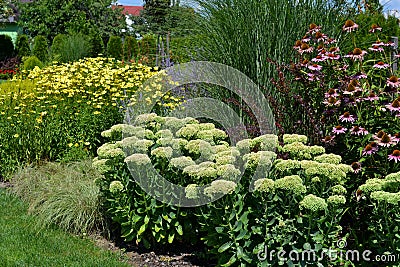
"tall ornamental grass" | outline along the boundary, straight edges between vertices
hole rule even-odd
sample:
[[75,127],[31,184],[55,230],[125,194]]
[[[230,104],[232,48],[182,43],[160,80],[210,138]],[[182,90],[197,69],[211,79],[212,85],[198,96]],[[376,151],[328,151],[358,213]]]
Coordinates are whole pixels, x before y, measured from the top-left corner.
[[[203,18],[200,26],[202,33],[208,37],[203,39],[202,59],[218,62],[231,66],[243,72],[264,89],[266,95],[271,96],[279,103],[283,101],[277,94],[275,87],[269,82],[276,74],[275,67],[267,62],[270,59],[279,63],[283,62],[289,63],[293,56],[292,48],[298,36],[312,23],[327,25],[328,34],[333,35],[336,39],[340,39],[342,34],[338,27],[347,16],[346,14],[352,10],[350,4],[337,4],[338,1],[312,0],[297,1],[267,0],[260,1],[238,0],[227,1],[223,0],[194,0],[198,6]],[[234,97],[228,93],[218,89],[217,96],[223,99]]]

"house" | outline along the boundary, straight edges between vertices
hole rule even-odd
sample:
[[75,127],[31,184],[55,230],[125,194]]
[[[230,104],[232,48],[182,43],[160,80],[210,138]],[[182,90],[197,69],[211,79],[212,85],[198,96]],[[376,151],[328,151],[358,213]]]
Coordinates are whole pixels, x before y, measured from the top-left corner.
[[131,20],[131,16],[138,17],[143,9],[143,6],[131,6],[121,5],[117,5],[112,7],[114,8],[118,7],[123,9],[122,12],[126,17],[127,30],[128,32],[132,32],[133,31],[132,24],[134,23],[132,19]]
[[123,8],[123,14],[128,15],[136,16],[140,16],[140,12],[143,10],[143,6],[129,6],[119,5],[119,7]]
[[[1,21],[2,25],[0,28],[0,34],[3,34],[8,35],[11,37],[14,44],[15,45],[18,34],[22,32],[20,28],[17,24],[17,20],[19,15],[17,8],[12,3],[11,7],[13,10],[14,14],[8,17],[8,18]],[[23,3],[30,2],[33,0],[20,0]]]

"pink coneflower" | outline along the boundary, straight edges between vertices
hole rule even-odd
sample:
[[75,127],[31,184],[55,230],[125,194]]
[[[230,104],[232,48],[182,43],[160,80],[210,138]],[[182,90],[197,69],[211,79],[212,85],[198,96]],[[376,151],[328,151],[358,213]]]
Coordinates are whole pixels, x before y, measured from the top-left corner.
[[319,81],[320,79],[320,77],[314,73],[307,73],[307,77],[309,78],[306,78],[310,81]]
[[375,68],[381,69],[385,69],[389,67],[390,65],[381,61],[380,61],[372,66]]
[[371,93],[367,96],[369,97],[367,97],[364,99],[370,101],[374,101],[379,100],[379,98],[374,92],[369,92]]
[[309,63],[309,60],[305,59],[299,64],[303,67],[307,67]]
[[396,76],[392,76],[389,78],[388,79],[386,84],[390,87],[394,88],[398,88],[400,86],[400,82]]
[[348,112],[344,112],[344,114],[340,116],[339,115],[339,120],[343,122],[349,122],[351,123],[355,121],[355,119],[353,115],[352,115]]
[[361,72],[357,72],[352,78],[353,79],[359,80],[360,79],[366,79],[368,77],[365,73]]
[[303,42],[298,51],[300,54],[307,53],[311,53],[313,51],[313,47],[312,47],[307,44]]
[[370,50],[374,52],[383,52],[384,50],[381,46],[373,45],[372,47],[368,48]]
[[335,136],[325,136],[321,141],[327,145],[333,145],[334,143]]
[[294,43],[296,44],[292,47],[296,50],[299,50],[302,44],[302,41],[298,40]]
[[378,141],[377,139],[377,143],[379,146],[388,147],[394,144],[393,140],[392,140],[391,136],[385,133],[384,134]]
[[332,53],[327,53],[325,56],[326,59],[332,60],[336,60],[340,59],[340,55],[339,55]]
[[371,30],[370,28],[369,32],[373,33],[377,31],[382,31],[382,28],[378,25],[374,23],[374,24],[371,25]]
[[373,43],[372,46],[383,46],[386,44],[384,42],[377,40],[377,42]]
[[391,111],[400,111],[400,102],[396,99],[391,103],[384,106],[387,108]]
[[320,31],[321,27],[321,26],[316,25],[315,23],[311,23],[309,26],[309,29],[307,33],[309,34],[313,34],[319,31]]
[[322,70],[322,66],[317,64],[310,64],[312,65],[308,65],[308,67],[309,69],[314,71],[318,71]]
[[314,58],[310,60],[313,62],[322,62],[326,60],[326,58],[322,55],[318,55]]
[[376,152],[376,151],[369,143],[363,150],[362,154],[363,156],[368,155],[370,155]]
[[324,55],[325,51],[326,53],[325,48],[323,44],[319,44],[317,48],[317,50],[320,54],[323,53]]
[[395,59],[400,58],[400,54],[396,54],[395,56],[394,54],[394,58],[397,58]]
[[341,100],[333,97],[331,97],[327,98],[327,99],[323,101],[323,105],[324,104],[328,106],[339,106],[341,102]]
[[343,94],[352,95],[357,92],[362,90],[360,86],[360,82],[359,84],[358,80],[354,79],[353,80],[352,79],[346,88],[346,89],[343,93]]
[[332,53],[340,52],[340,48],[338,47],[330,47],[329,52]]
[[315,38],[317,42],[323,42],[327,39],[327,35],[322,33],[318,31],[318,32],[315,33]]
[[356,174],[360,172],[361,170],[361,163],[359,162],[353,162],[351,165],[352,168],[354,173]]
[[333,133],[337,135],[343,133],[345,133],[347,130],[348,129],[343,127],[339,125],[337,126],[335,126],[332,131]]
[[311,40],[311,37],[307,35],[303,36],[303,38],[301,40],[302,42],[307,43]]
[[399,143],[400,141],[400,133],[398,132],[397,134],[396,132],[392,138],[393,141],[397,143]]
[[338,95],[337,90],[333,88],[331,88],[331,90],[330,88],[326,94],[325,92],[325,98],[333,97],[337,97]]
[[352,96],[350,97],[344,101],[346,105],[352,106],[356,106],[357,102],[356,98]]
[[330,44],[336,43],[337,41],[337,40],[332,38],[328,38],[324,43],[329,45]]
[[386,134],[383,130],[379,130],[381,131],[378,131],[378,133],[373,135],[372,137],[376,140],[380,139]]
[[362,135],[367,135],[368,133],[369,132],[365,129],[361,127],[357,126],[353,126],[350,131],[351,131],[351,134],[359,136]]
[[347,55],[343,56],[346,57],[350,58],[355,61],[356,60],[362,61],[364,58],[364,57],[367,53],[366,51],[362,50],[359,48],[355,48],[351,53],[350,51]]
[[388,157],[389,160],[394,160],[395,162],[396,164],[399,159],[400,162],[400,151],[398,150],[394,150]]
[[389,46],[394,47],[395,45],[395,43],[391,41],[386,42],[388,43],[384,43],[384,46]]
[[346,20],[346,21],[343,27],[342,26],[343,30],[344,31],[349,32],[353,32],[352,31],[357,29],[359,27],[354,21],[350,20]]

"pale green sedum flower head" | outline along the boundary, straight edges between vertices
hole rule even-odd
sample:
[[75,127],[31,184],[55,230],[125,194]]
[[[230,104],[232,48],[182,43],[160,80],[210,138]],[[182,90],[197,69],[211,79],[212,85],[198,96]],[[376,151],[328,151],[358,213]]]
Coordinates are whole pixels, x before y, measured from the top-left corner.
[[275,180],[274,185],[275,190],[277,190],[277,189],[291,192],[296,195],[300,195],[305,193],[306,192],[306,188],[303,184],[302,179],[297,175],[292,175],[290,176],[286,176],[282,178]]
[[210,186],[205,188],[203,193],[209,197],[213,197],[220,194],[232,194],[235,190],[237,185],[235,182],[223,180],[216,180],[212,182]]
[[109,186],[109,191],[114,194],[120,192],[124,190],[124,188],[123,184],[119,181],[112,181]]
[[318,197],[312,194],[308,194],[310,195],[305,196],[301,202],[299,204],[300,208],[309,210],[313,212],[323,211],[327,209],[327,204],[325,200],[325,199]]
[[270,193],[274,192],[274,186],[275,182],[271,179],[266,178],[262,178],[255,181],[254,186],[254,190],[257,191],[266,193]]

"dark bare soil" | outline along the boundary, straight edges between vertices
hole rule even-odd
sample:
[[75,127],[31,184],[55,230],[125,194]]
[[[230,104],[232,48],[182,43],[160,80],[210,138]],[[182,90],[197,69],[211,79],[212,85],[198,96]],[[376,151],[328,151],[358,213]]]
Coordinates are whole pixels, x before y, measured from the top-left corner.
[[148,250],[142,247],[131,244],[124,243],[123,241],[117,241],[113,242],[101,237],[96,237],[95,240],[97,245],[103,248],[115,251],[124,251],[124,259],[131,265],[137,267],[165,267],[169,266],[186,267],[210,267],[215,266],[215,261],[204,259],[200,257],[201,252],[201,248],[197,247],[178,246],[166,245],[156,250]]

